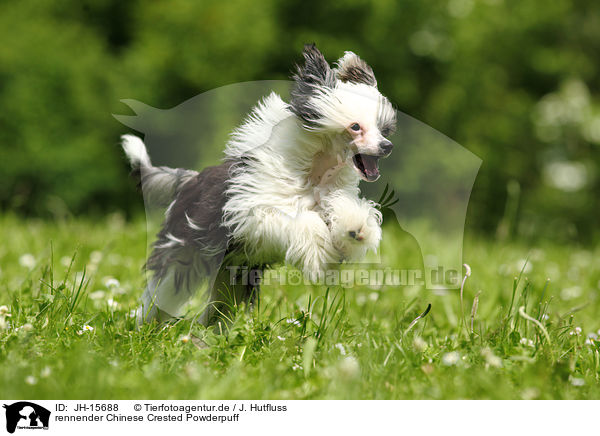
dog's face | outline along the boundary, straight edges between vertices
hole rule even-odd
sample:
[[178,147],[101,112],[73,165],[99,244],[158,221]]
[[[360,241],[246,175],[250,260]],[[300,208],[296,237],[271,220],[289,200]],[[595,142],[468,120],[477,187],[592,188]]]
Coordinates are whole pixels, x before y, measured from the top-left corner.
[[296,83],[292,93],[291,110],[304,121],[306,128],[327,135],[336,152],[348,157],[362,179],[371,182],[379,179],[378,159],[389,156],[394,146],[386,137],[393,133],[396,123],[395,112],[390,102],[378,91],[375,77],[371,68],[353,52],[347,52],[337,63],[336,69],[332,69],[314,45],[307,45],[304,51],[305,65],[299,68],[294,78]]

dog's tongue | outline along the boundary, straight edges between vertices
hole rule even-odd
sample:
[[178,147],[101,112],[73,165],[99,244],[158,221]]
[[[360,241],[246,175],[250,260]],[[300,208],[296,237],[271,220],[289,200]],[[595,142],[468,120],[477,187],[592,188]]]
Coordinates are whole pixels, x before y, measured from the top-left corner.
[[362,173],[367,181],[374,181],[378,179],[380,174],[378,168],[378,157],[362,154],[358,154],[354,156],[358,168]]

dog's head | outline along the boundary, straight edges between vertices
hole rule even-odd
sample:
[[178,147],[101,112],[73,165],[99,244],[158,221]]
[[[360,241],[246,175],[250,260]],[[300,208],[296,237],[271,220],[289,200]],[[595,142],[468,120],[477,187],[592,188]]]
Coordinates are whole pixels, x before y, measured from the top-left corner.
[[377,90],[377,82],[370,66],[352,52],[347,52],[337,62],[336,68],[332,69],[314,44],[304,46],[305,65],[298,67],[294,77],[295,85],[292,91],[290,108],[304,123],[305,128],[327,135],[336,152],[350,157],[355,169],[363,180],[371,182],[379,179],[378,159],[389,156],[394,145],[386,138],[394,131],[396,124],[396,115],[391,103]]

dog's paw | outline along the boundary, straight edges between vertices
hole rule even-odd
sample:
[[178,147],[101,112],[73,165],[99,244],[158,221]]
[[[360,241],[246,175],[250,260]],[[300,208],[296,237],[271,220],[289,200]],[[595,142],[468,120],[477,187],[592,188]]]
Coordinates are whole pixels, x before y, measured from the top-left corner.
[[332,242],[342,260],[355,261],[362,259],[369,250],[376,252],[381,238],[381,215],[368,200],[336,193],[322,200],[323,209],[322,214],[329,223]]
[[286,253],[285,260],[301,270],[306,278],[313,282],[321,280],[325,274],[325,267],[328,263],[332,263],[337,260],[335,255],[336,251],[332,244],[330,232],[327,226],[320,216],[316,212],[310,211],[300,212],[292,221],[289,236],[289,245]]
[[373,252],[377,252],[382,236],[382,232],[379,215],[375,215],[375,212],[373,212],[366,221],[366,225],[363,232],[364,236],[364,243],[368,250],[372,250]]
[[306,279],[314,284],[324,283],[326,273],[324,264],[314,263],[309,263],[304,265],[302,269],[303,274]]

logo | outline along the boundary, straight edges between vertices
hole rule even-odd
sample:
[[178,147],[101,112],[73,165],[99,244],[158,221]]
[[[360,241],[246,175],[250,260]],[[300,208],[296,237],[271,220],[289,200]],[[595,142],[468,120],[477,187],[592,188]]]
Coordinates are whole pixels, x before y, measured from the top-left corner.
[[17,402],[10,405],[2,405],[6,410],[6,428],[9,433],[14,433],[16,429],[41,429],[48,430],[49,422],[51,412],[45,408],[34,403],[22,401],[23,402]]

